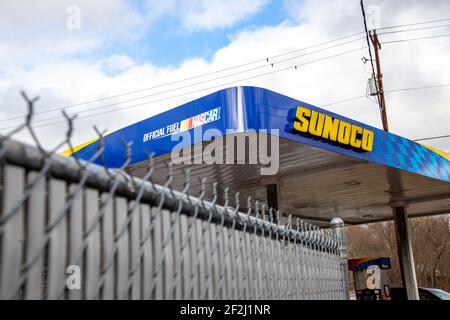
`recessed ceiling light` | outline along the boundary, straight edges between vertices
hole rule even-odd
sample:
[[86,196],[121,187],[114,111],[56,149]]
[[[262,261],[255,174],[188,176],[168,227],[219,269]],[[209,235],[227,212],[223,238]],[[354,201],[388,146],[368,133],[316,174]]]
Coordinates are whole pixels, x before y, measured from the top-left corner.
[[348,181],[344,183],[345,185],[352,186],[356,186],[361,184],[363,182],[356,180],[350,180],[352,181]]
[[294,207],[298,209],[301,209],[310,208],[312,205],[308,203],[297,203],[293,204]]
[[409,190],[411,189],[391,189],[389,190],[384,191],[385,193],[392,194],[399,194]]

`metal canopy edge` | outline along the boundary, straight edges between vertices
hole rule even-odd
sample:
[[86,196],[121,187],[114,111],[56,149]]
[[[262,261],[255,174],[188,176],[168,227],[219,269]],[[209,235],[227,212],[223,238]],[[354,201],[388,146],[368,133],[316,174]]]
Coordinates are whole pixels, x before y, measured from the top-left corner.
[[[221,90],[116,131],[105,137],[103,162],[97,162],[108,167],[120,167],[126,154],[122,142],[133,141],[130,172],[138,176],[142,175],[147,151],[156,154],[155,165],[163,167],[163,161],[170,159],[170,152],[180,142],[170,139],[178,132],[191,132],[200,126],[202,130],[216,129],[224,133],[231,128],[236,134],[267,129],[271,135],[277,129],[280,140],[280,170],[276,177],[285,182],[281,185],[283,206],[295,215],[326,221],[335,216],[341,217],[348,223],[356,224],[392,219],[391,204],[398,201],[409,203],[408,215],[415,216],[450,213],[450,163],[447,153],[423,145],[410,140],[263,88],[251,87],[233,87]],[[373,132],[373,149],[369,152],[363,152],[321,139],[305,135],[292,133],[289,129],[292,112],[300,106]],[[259,165],[185,165],[191,167],[191,174],[217,179],[232,190],[264,200],[264,188],[260,185]],[[98,141],[93,141],[73,153],[81,159],[89,159],[98,147]],[[209,143],[202,137],[194,135],[190,145]]]

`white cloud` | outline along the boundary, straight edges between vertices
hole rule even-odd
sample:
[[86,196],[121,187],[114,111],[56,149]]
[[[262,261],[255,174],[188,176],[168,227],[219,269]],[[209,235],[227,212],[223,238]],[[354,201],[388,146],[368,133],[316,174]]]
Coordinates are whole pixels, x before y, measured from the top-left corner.
[[[228,45],[215,53],[211,62],[196,58],[187,60],[178,67],[157,67],[149,63],[138,63],[124,55],[87,61],[64,56],[53,59],[30,60],[30,66],[15,66],[12,58],[0,67],[0,104],[2,108],[0,118],[4,119],[25,112],[25,107],[19,96],[19,89],[23,88],[42,97],[37,106],[41,110],[104,97],[189,77],[318,43],[362,30],[362,21],[358,3],[338,0],[324,2],[307,0],[302,2],[300,7],[291,7],[292,19],[277,26],[242,31],[235,34]],[[318,106],[339,100],[364,95],[369,74],[360,60],[362,56],[368,56],[367,48],[354,53],[305,66],[296,71],[291,70],[245,81],[238,84],[261,86]],[[386,90],[417,86],[450,83],[450,65],[446,62],[450,53],[448,37],[400,44],[383,45],[381,53]],[[450,89],[445,88],[387,94],[388,114],[392,132],[411,138],[448,134],[450,119]],[[96,117],[81,119],[77,122],[74,143],[93,137],[92,125],[114,130],[219,89],[215,88],[141,106],[103,114]],[[431,4],[427,1],[416,1],[413,9],[406,0],[393,2],[385,0],[376,2],[380,8],[382,25],[392,25],[437,19],[450,10],[450,3],[446,1],[436,1]],[[79,112],[92,108],[147,95],[154,96],[90,112],[95,113],[178,95],[229,82],[228,78],[158,95],[153,94],[225,74],[211,76],[146,91],[68,110]],[[377,106],[365,98],[326,107],[326,109],[375,126],[380,127],[380,119]],[[285,64],[303,63],[366,45],[362,41],[312,55],[302,57]],[[48,145],[53,145],[63,136],[64,124],[37,129]],[[391,39],[414,37],[422,35],[449,33],[444,29],[434,29],[383,37]],[[433,146],[450,151],[450,140],[444,139],[428,142]],[[275,68],[268,66],[258,70],[230,78],[237,79],[270,71]],[[55,117],[56,113],[40,114],[37,119]],[[16,124],[16,121],[0,122],[0,128]],[[30,138],[24,134],[19,137],[24,141]],[[2,46],[12,45],[7,40]],[[127,31],[134,29],[132,23]],[[79,113],[81,117],[90,113]]]
[[[259,11],[268,0],[229,0],[225,1],[171,0],[160,1],[150,0],[143,2],[141,8],[124,0],[75,0],[44,0],[40,1],[26,0],[0,1],[0,61],[2,61],[2,72],[13,73],[18,72],[16,68],[27,67],[36,65],[83,54],[90,54],[112,48],[119,44],[124,47],[137,43],[149,30],[153,23],[170,15],[176,17],[181,23],[173,28],[183,28],[190,31],[203,30],[211,30],[224,27],[229,27]],[[79,9],[80,29],[71,29],[67,27],[67,23],[74,13],[67,10],[73,6]]]
[[185,14],[183,18],[184,25],[191,30],[202,30],[200,29],[212,30],[218,28],[229,27],[242,20],[260,11],[267,2],[266,0],[188,0],[183,2],[183,8],[186,8]]
[[177,10],[178,4],[178,0],[166,0],[162,1],[158,0],[147,0],[145,4],[145,7],[147,11],[147,15],[150,19],[155,20],[160,18],[168,14],[173,13]]
[[[96,50],[101,50],[105,44],[119,41],[124,42],[130,42],[139,38],[147,22],[144,16],[126,2],[122,0],[100,0],[96,1],[84,0],[61,0],[57,1],[49,0],[36,1],[30,0],[0,1],[0,31],[0,57],[3,67],[11,67],[38,65],[49,61],[85,53],[91,53]],[[80,9],[80,29],[71,29],[67,27],[67,22],[73,14],[66,10],[73,5]],[[13,68],[11,72],[18,71]]]
[[270,0],[169,0],[165,1],[153,0],[146,0],[147,17],[151,20],[163,19],[166,16],[171,15],[179,19],[182,27],[189,32],[203,30],[211,31],[220,28],[226,28],[231,27],[261,11]]
[[135,64],[134,60],[129,57],[129,56],[121,54],[122,55],[112,55],[101,61],[102,64],[106,73],[112,73],[112,74],[126,71],[127,70],[132,68]]

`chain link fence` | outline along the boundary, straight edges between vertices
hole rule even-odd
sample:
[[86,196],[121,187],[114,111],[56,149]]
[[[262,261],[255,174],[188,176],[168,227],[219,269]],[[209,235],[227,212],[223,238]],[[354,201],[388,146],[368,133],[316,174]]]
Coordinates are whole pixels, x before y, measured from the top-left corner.
[[[100,141],[98,152],[88,161],[60,156],[55,152],[65,145],[72,149],[71,139],[73,119],[64,113],[69,128],[62,142],[51,151],[45,151],[32,127],[34,101],[25,96],[29,110],[26,122],[8,135],[0,138],[0,299],[346,299],[348,292],[346,276],[345,243],[340,235],[329,229],[321,229],[306,222],[288,217],[285,224],[280,225],[279,213],[248,197],[246,210],[240,208],[240,193],[230,195],[227,187],[220,196],[225,202],[220,206],[218,202],[217,182],[209,183],[202,178],[200,194],[193,195],[189,193],[190,182],[189,171],[184,172],[184,189],[177,191],[172,188],[172,165],[167,162],[167,179],[163,186],[152,181],[154,167],[152,155],[148,157],[147,175],[141,179],[126,174],[131,159],[130,144],[123,143],[128,152],[120,169],[109,169],[93,164],[103,153],[102,133],[98,132]],[[30,146],[14,141],[13,136],[21,130],[28,130],[36,146]],[[206,190],[212,190],[213,198],[205,199]]]

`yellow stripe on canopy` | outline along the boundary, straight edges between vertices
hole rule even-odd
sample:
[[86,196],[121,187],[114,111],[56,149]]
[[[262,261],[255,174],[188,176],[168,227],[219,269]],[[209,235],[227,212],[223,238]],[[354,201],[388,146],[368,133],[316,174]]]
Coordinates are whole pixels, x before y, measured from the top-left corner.
[[450,161],[450,153],[447,153],[443,151],[427,145],[421,144],[422,145],[432,151],[440,155]]

